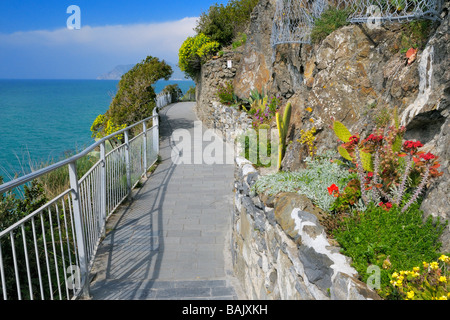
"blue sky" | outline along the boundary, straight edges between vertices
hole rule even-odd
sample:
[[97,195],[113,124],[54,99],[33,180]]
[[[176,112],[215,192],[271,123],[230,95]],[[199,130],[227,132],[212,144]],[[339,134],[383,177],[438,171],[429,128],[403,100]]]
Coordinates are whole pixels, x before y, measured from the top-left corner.
[[[215,3],[225,3],[229,1],[211,0],[190,1],[168,0],[122,0],[118,1],[94,0],[2,0],[0,14],[0,79],[94,79],[98,76],[111,70],[117,65],[137,63],[149,55],[177,64],[178,49],[186,38],[194,34],[193,28],[199,15]],[[80,9],[81,30],[71,30],[67,28],[67,20],[72,15],[66,12],[69,5],[77,5]]]

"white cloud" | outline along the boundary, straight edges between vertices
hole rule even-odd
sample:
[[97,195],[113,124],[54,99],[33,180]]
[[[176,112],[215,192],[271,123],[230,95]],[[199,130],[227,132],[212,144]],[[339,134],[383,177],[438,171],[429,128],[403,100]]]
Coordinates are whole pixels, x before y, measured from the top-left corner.
[[177,61],[178,50],[186,38],[195,34],[193,29],[196,25],[197,17],[190,17],[179,20],[158,23],[125,25],[116,25],[93,27],[85,25],[79,30],[70,30],[66,28],[54,30],[39,30],[6,34],[0,34],[0,50],[4,59],[10,51],[13,59],[13,52],[20,52],[24,54],[29,51],[30,57],[33,53],[33,60],[38,62],[40,54],[45,54],[42,60],[57,59],[64,52],[71,56],[72,61],[77,55],[85,59],[91,58],[90,65],[96,59],[102,60],[115,61],[119,64],[136,63],[150,55],[173,62]]

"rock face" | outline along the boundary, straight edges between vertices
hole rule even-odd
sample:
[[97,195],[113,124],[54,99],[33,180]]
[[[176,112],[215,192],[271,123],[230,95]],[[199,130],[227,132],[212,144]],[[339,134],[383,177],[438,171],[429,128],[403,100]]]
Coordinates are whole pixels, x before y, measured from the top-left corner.
[[[293,112],[288,139],[292,142],[289,146],[283,162],[283,170],[298,170],[302,165],[306,151],[298,141],[301,129],[308,130],[315,126],[317,130],[316,143],[319,152],[328,149],[336,149],[338,142],[330,127],[333,118],[342,122],[353,132],[364,136],[374,128],[391,123],[394,107],[398,108],[400,120],[407,129],[405,138],[419,140],[425,145],[424,150],[432,152],[440,157],[441,169],[444,173],[427,191],[422,207],[426,215],[432,215],[446,220],[450,219],[450,201],[449,142],[450,60],[449,0],[444,3],[440,22],[432,24],[427,44],[419,49],[416,60],[409,66],[402,51],[402,37],[409,36],[404,34],[401,24],[387,24],[375,29],[368,28],[364,25],[349,25],[335,31],[319,43],[313,45],[285,44],[273,48],[269,45],[276,0],[261,0],[252,14],[247,43],[238,53],[231,54],[234,61],[233,69],[223,72],[224,61],[216,61],[204,66],[200,80],[199,107],[204,114],[203,119],[207,120],[211,111],[210,92],[220,81],[233,79],[236,95],[246,99],[253,88],[263,89],[270,95],[280,94],[285,102],[292,102]],[[443,251],[450,251],[450,223],[442,238]]]

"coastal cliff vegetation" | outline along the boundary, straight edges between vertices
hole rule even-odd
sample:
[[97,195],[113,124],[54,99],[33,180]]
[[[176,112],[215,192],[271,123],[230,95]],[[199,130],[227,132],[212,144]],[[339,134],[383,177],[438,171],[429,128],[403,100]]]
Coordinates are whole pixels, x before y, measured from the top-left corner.
[[235,48],[243,44],[246,39],[245,31],[250,23],[250,17],[254,7],[258,4],[259,0],[231,0],[225,5],[219,4],[212,5],[207,12],[203,12],[199,19],[195,30],[197,34],[195,36],[187,38],[179,50],[179,66],[181,70],[185,72],[187,78],[196,79],[200,72],[202,64],[221,51],[218,51],[231,45]]
[[173,72],[171,66],[164,61],[152,56],[148,57],[136,65],[128,72],[122,76],[118,86],[118,91],[106,113],[98,116],[94,121],[91,129],[93,138],[102,138],[152,115],[152,112],[156,105],[155,102],[156,94],[152,85],[161,79],[168,80]]

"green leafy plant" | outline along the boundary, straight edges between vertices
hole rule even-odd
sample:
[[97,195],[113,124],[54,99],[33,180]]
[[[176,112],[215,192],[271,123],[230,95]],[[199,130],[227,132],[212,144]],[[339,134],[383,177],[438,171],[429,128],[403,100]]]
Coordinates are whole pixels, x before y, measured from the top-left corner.
[[234,93],[234,88],[232,80],[231,80],[223,84],[218,86],[216,95],[219,99],[220,103],[227,105],[230,105],[236,102],[236,97]]
[[259,89],[254,89],[252,90],[251,90],[249,98],[244,100],[250,105],[251,105],[256,101],[260,101],[264,99],[266,95],[265,94],[264,90],[263,88],[261,93],[257,90]]
[[274,118],[276,113],[280,107],[280,101],[277,97],[271,96],[273,97],[265,97],[261,99],[255,99],[253,102],[249,111],[253,118],[252,125],[254,129],[257,129],[264,125],[269,129],[273,118]]
[[348,183],[343,190],[343,192],[337,194],[336,200],[330,210],[337,213],[347,213],[356,205],[357,205],[361,195],[360,185],[359,180],[355,179],[351,179]]
[[238,49],[236,48],[240,47],[246,43],[247,39],[247,35],[244,33],[239,33],[237,39],[232,44],[232,48],[234,49]]
[[427,39],[428,39],[432,24],[430,20],[418,20],[414,21],[411,21],[402,25],[402,28],[400,40],[400,52],[403,54],[407,52],[410,48],[414,48],[421,49],[425,46]]
[[383,298],[394,299],[400,298],[390,281],[392,272],[413,268],[424,261],[430,261],[438,258],[441,245],[439,238],[447,224],[441,222],[430,217],[424,221],[423,212],[419,210],[419,204],[415,204],[403,212],[398,206],[393,205],[388,212],[383,208],[371,203],[364,212],[360,212],[352,216],[345,217],[338,228],[333,231],[333,235],[340,245],[342,253],[352,258],[352,266],[358,271],[362,281],[366,282],[371,275],[367,271],[368,265],[377,265],[381,270],[380,279],[381,286],[378,292]]

